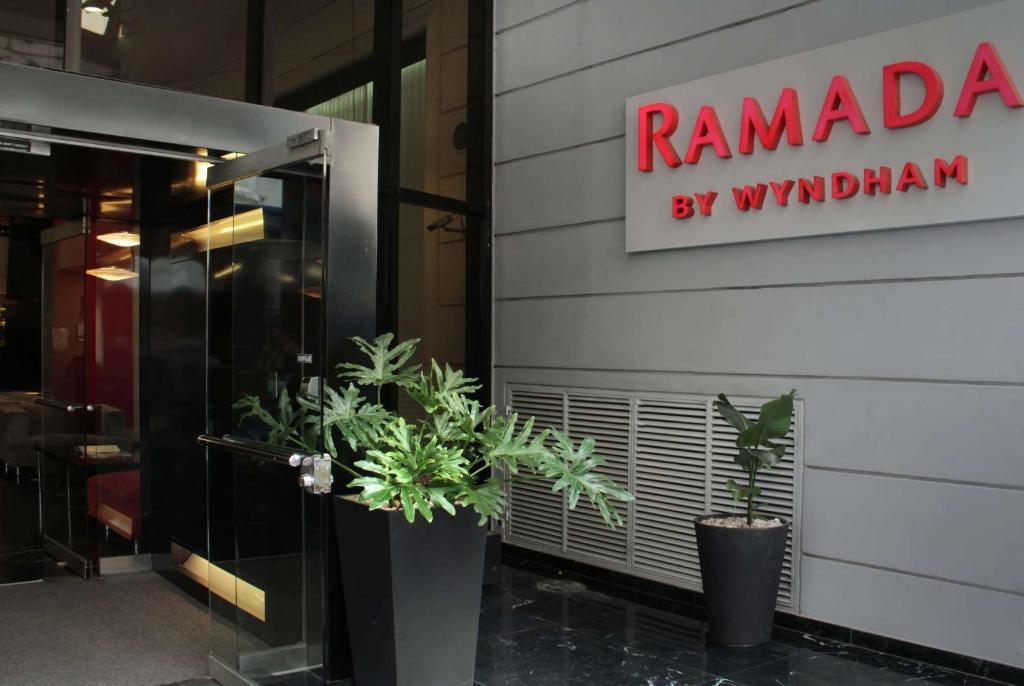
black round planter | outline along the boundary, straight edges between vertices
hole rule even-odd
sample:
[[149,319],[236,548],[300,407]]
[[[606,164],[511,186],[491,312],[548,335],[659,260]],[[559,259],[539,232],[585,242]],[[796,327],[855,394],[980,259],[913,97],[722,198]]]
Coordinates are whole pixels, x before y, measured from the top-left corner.
[[729,515],[712,514],[699,517],[694,521],[709,629],[708,642],[729,647],[753,647],[769,641],[789,526],[789,521],[782,526],[763,528],[729,528],[704,524],[705,519]]
[[334,496],[335,517],[353,665],[355,686],[473,686],[484,563],[486,529],[477,525],[479,515],[461,507],[455,517],[438,510],[431,524],[419,517],[411,525],[400,511],[371,511],[365,506],[343,496]]

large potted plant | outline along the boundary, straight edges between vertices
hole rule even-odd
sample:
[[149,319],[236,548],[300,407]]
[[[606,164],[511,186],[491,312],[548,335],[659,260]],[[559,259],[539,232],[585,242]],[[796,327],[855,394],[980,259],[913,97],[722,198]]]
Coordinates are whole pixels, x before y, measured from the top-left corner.
[[696,518],[695,527],[709,630],[708,639],[715,644],[732,647],[752,647],[769,641],[790,522],[780,518],[763,516],[756,511],[755,503],[762,490],[756,485],[757,474],[776,465],[784,456],[785,446],[777,441],[787,435],[791,425],[795,390],[762,404],[757,420],[751,420],[733,406],[723,393],[714,404],[718,413],[737,430],[735,462],[747,473],[746,484],[738,484],[731,479],[726,483],[735,500],[746,506],[743,516],[715,513]]
[[[337,366],[344,388],[323,387],[323,405],[311,398],[281,396],[277,417],[262,408],[258,398],[244,397],[235,406],[266,423],[271,439],[313,451],[322,445],[339,469],[350,476],[351,493],[333,497],[356,686],[468,686],[473,683],[487,521],[504,514],[508,481],[551,479],[553,492],[566,491],[570,509],[585,496],[611,528],[622,522],[611,500],[628,501],[631,495],[598,469],[603,463],[589,437],[577,444],[560,430],[534,428],[534,418],[507,417],[470,397],[480,386],[461,372],[432,361],[428,372],[410,364],[418,339],[395,344],[393,335],[387,333],[370,342],[360,338],[351,339],[367,357],[368,364],[343,363]],[[386,388],[395,386],[423,410],[417,417],[403,417],[381,403]],[[337,447],[347,445],[359,460],[343,460]]]

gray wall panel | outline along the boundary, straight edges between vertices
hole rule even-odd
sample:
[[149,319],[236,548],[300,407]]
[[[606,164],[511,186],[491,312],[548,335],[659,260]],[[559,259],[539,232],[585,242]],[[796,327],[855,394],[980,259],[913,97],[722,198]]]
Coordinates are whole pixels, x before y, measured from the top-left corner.
[[938,278],[1024,272],[1024,221],[1017,219],[960,225],[840,235],[696,249],[625,254],[624,223],[619,220],[554,229],[499,235],[495,256],[495,290],[499,298],[665,290],[728,288],[782,284],[814,284],[861,280]]
[[495,308],[497,351],[495,364],[621,370],[635,369],[768,374],[934,379],[1024,383],[1024,356],[1019,353],[1024,332],[1024,280],[1019,278],[728,291],[664,293],[498,301]]
[[[512,383],[670,393],[770,397],[796,386],[804,403],[804,461],[805,465],[872,473],[883,473],[1024,489],[1024,470],[1020,470],[1020,452],[1005,447],[1024,444],[1024,425],[1016,419],[1024,415],[1024,388],[1017,386],[998,387],[963,384],[779,377],[747,377],[730,374],[699,375],[682,373],[582,372],[565,370],[498,368],[496,372],[497,390]],[[957,421],[936,421],[953,416]]]
[[580,0],[494,0],[494,30],[499,32],[537,17]]
[[[624,134],[624,101],[629,96],[819,47],[988,3],[993,0],[908,0],[897,3],[878,0],[845,3],[833,0],[813,3],[799,9],[601,65],[496,97],[495,102],[495,161],[502,161]],[[602,43],[606,34],[644,34],[644,18],[634,15],[626,32],[621,25],[605,26],[588,25],[548,43],[522,41],[523,50],[551,54],[550,63],[557,66],[572,60],[571,54],[586,42]],[[508,34],[507,38],[541,30],[548,20],[531,23]],[[497,43],[497,71],[520,50],[505,50]],[[681,35],[686,33],[685,23],[675,25]]]
[[494,182],[496,205],[501,204],[494,217],[495,233],[505,232],[624,216],[625,204],[623,171],[624,167],[625,142],[622,138],[606,142],[572,149],[561,153],[533,158],[495,167]]
[[809,469],[803,474],[803,552],[818,556],[852,561],[1024,595],[1024,529],[1018,519],[1024,511],[1024,490],[1006,489]]
[[1011,664],[1024,664],[1024,597],[1009,594],[804,556],[802,560],[802,614],[879,634]]
[[[793,5],[804,4],[804,0],[717,0],[713,2],[681,2],[677,0],[643,0],[643,15],[658,18],[658,22],[645,22],[641,30],[620,30],[633,24],[637,15],[637,4],[620,0],[588,0],[570,6],[542,21],[534,22],[518,30],[502,33],[496,38],[495,48],[509,57],[496,63],[494,90],[499,93],[597,63],[684,38]],[[609,26],[620,29],[608,31]]]

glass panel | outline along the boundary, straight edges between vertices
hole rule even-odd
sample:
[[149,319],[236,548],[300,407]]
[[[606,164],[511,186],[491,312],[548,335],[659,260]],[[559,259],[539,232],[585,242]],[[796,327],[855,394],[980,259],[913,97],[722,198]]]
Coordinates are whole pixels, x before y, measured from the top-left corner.
[[244,99],[245,69],[246,0],[177,0],[170,2],[147,0],[82,0],[81,72],[237,100]]
[[82,221],[55,226],[43,233],[43,336],[40,457],[43,534],[59,556],[81,574],[101,573],[100,558],[138,554],[142,533],[142,491],[138,445],[138,388],[139,282],[134,259],[140,237],[134,224],[93,220],[88,234],[82,233]]
[[[431,358],[465,369],[466,220],[464,216],[403,204],[400,208],[398,262],[398,302],[397,335],[400,339],[421,338],[415,361],[426,366]],[[399,411],[406,417],[416,417],[419,406],[403,395],[399,399]]]
[[467,0],[405,0],[403,18],[403,64],[401,90],[401,186],[465,200],[467,128]]
[[87,242],[89,267],[86,273],[87,338],[86,395],[92,424],[89,435],[90,453],[84,461],[91,525],[96,529],[97,549],[102,571],[102,559],[141,553],[142,527],[142,487],[139,444],[139,276],[136,262],[141,238],[137,224],[99,219],[93,217]]
[[66,561],[80,574],[90,574],[96,562],[95,538],[88,514],[91,503],[86,490],[86,475],[83,464],[88,454],[87,438],[91,427],[91,412],[87,411],[86,392],[87,288],[85,271],[87,266],[87,239],[80,221],[53,227],[43,233],[42,361],[41,396],[37,402],[40,408],[39,457],[42,530],[44,542],[57,557]]
[[273,89],[276,105],[291,109],[306,110],[332,117],[363,122],[371,121],[372,101],[371,69],[374,20],[374,3],[363,0],[290,0],[274,6],[274,49],[272,57]]
[[[325,182],[322,158],[248,179],[211,194],[211,221],[204,236],[197,236],[209,256],[211,432],[287,446],[291,450],[308,452],[297,436],[292,441],[269,435],[266,423],[247,415],[249,409],[235,403],[249,397],[272,416],[279,416],[279,399],[286,393],[290,403],[300,394],[317,403],[323,362],[321,358],[322,231]],[[319,500],[298,487],[295,467],[221,450],[210,450],[211,614],[213,618],[213,655],[255,683],[269,683],[282,673],[320,667],[323,656]]]
[[63,22],[64,0],[36,0],[30,3],[23,0],[0,0],[0,61],[39,67],[58,69],[63,68],[64,52],[64,26]]

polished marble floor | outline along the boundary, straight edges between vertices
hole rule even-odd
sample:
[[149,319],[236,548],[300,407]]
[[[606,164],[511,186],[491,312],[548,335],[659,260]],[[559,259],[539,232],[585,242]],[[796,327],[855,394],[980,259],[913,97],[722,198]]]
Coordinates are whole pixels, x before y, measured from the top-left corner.
[[728,650],[704,645],[702,624],[678,615],[560,582],[504,566],[500,584],[484,590],[476,673],[478,686],[537,686],[560,685],[615,686],[637,685],[650,686],[818,686],[886,686],[892,684],[931,686],[958,684],[976,686],[1000,683],[857,647],[785,630],[777,630],[774,642],[752,650]]

